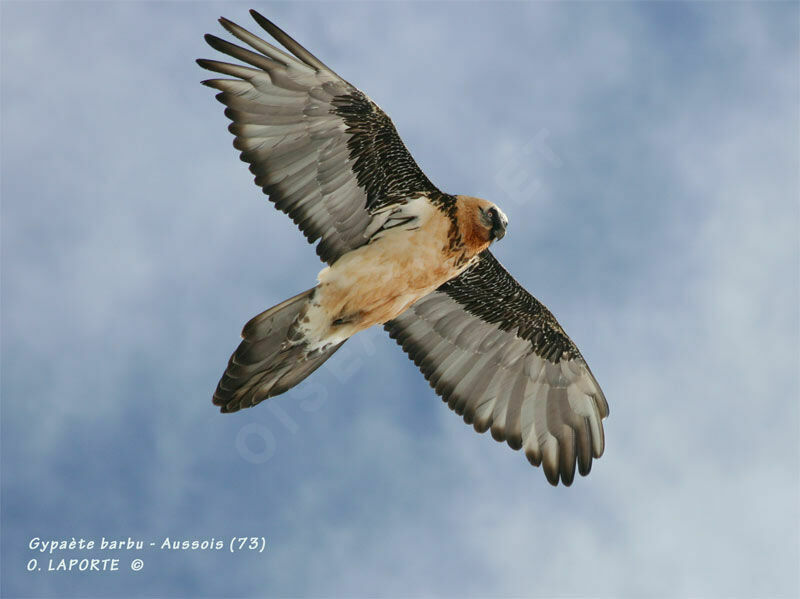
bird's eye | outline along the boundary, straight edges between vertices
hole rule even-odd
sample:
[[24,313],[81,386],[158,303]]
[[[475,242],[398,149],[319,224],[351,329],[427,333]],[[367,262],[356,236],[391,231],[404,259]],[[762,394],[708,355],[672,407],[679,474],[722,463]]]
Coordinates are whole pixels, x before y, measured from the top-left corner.
[[499,215],[497,210],[493,205],[487,209],[481,207],[480,209],[481,219],[486,227],[492,229],[495,225],[495,223],[499,221]]

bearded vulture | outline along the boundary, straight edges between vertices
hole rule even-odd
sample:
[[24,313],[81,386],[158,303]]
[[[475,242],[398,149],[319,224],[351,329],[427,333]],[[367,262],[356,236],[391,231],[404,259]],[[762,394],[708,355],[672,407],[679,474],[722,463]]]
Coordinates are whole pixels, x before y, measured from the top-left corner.
[[228,77],[208,79],[202,83],[221,92],[215,97],[224,105],[235,146],[269,199],[298,225],[327,266],[318,274],[318,284],[254,317],[244,326],[241,343],[231,357],[212,400],[224,412],[234,412],[289,390],[311,374],[353,334],[379,323],[400,344],[448,406],[479,432],[490,430],[493,438],[523,451],[532,465],[542,466],[549,483],[571,485],[576,469],[585,476],[604,449],[603,419],[609,414],[606,399],[580,352],[547,308],[534,298],[503,267],[487,248],[506,233],[507,218],[497,205],[483,199],[444,193],[431,183],[412,158],[387,115],[361,91],[348,83],[273,23],[255,11],[250,11],[257,24],[286,49],[282,50],[223,17],[219,23],[249,49],[208,34],[204,37],[212,48],[241,62],[236,64],[205,59],[198,60],[200,67]]

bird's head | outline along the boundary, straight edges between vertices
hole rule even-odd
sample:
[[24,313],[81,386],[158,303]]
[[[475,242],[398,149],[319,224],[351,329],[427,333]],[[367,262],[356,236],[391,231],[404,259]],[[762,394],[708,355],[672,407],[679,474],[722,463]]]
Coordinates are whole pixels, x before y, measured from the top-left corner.
[[507,216],[495,205],[486,201],[486,206],[480,207],[480,217],[482,224],[488,229],[489,242],[501,239],[505,234],[508,222]]
[[476,253],[485,250],[493,241],[501,239],[505,235],[508,219],[504,213],[493,203],[483,199],[467,196],[457,196],[458,202],[458,218],[462,241]]

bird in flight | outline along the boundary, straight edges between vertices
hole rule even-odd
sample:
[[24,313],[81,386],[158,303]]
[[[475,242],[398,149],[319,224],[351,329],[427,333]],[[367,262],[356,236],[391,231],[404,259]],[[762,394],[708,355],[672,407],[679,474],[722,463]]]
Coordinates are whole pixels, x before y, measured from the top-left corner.
[[208,45],[240,63],[198,59],[199,66],[226,77],[206,80],[203,84],[220,91],[215,97],[224,105],[235,146],[269,199],[298,225],[327,266],[319,273],[317,285],[255,316],[243,327],[241,343],[234,352],[212,398],[223,412],[235,412],[287,391],[305,379],[355,333],[379,324],[399,343],[447,405],[480,433],[490,430],[493,437],[524,453],[533,466],[541,465],[549,483],[571,485],[576,471],[585,476],[604,451],[603,419],[609,414],[606,399],[583,357],[548,309],[532,296],[505,270],[487,248],[505,235],[508,221],[501,209],[485,199],[441,192],[423,173],[405,147],[390,119],[369,97],[343,79],[267,18],[251,10],[255,22],[284,47],[285,51],[222,17],[220,25],[249,48],[206,34]]

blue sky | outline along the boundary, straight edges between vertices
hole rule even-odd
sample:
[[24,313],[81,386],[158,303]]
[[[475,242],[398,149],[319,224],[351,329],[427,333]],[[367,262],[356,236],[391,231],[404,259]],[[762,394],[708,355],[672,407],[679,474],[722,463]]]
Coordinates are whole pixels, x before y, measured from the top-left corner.
[[[439,400],[404,353],[379,329],[360,334],[298,389],[249,411],[223,416],[211,405],[211,395],[245,320],[311,285],[321,265],[298,231],[266,201],[232,147],[224,116],[193,59],[215,55],[202,40],[221,14],[252,29],[244,3],[4,2],[0,7],[2,42],[2,419],[2,596],[7,597],[439,596],[792,597],[800,594],[798,371],[799,8],[797,3],[275,3],[256,6],[384,108],[427,175],[445,191],[483,196],[500,204],[512,222],[494,252],[519,281],[550,307],[581,349],[608,397],[607,450],[589,477],[555,489],[519,454],[470,429]],[[26,572],[30,538],[226,539],[241,535],[267,536],[265,553],[121,552],[121,572],[97,575]],[[145,560],[142,572],[129,571],[133,557]]]

